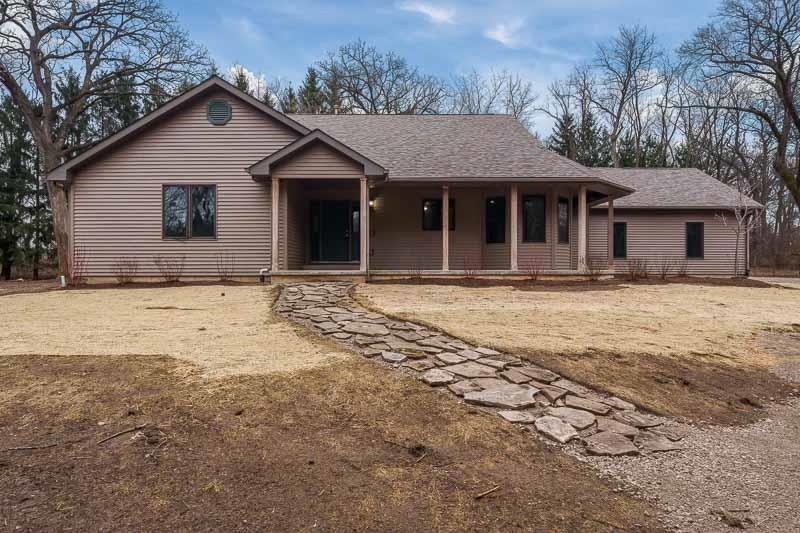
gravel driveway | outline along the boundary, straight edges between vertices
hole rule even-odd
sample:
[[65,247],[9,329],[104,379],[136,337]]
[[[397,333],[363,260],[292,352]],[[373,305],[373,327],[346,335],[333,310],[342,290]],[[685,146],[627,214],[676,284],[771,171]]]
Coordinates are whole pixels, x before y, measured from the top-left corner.
[[[688,436],[681,442],[685,449],[680,452],[610,460],[606,458],[582,458],[600,470],[604,475],[619,479],[632,485],[636,495],[653,502],[661,509],[665,523],[680,531],[731,531],[731,526],[770,532],[800,531],[800,491],[798,487],[800,472],[800,395],[795,390],[795,397],[784,404],[768,405],[768,418],[745,427],[729,427],[693,428]],[[800,375],[800,335],[796,347],[787,351],[785,361],[772,370],[785,378],[790,379]]]

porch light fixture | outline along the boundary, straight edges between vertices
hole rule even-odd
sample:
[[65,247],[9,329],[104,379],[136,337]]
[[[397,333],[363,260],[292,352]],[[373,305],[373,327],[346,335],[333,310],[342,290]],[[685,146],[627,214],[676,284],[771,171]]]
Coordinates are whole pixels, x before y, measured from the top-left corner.
[[375,201],[373,200],[369,200],[369,207],[372,208],[375,206]]

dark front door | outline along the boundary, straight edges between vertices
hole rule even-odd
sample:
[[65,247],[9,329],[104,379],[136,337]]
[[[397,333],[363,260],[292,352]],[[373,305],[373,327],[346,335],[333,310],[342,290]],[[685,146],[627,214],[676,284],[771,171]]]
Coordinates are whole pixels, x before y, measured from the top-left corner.
[[311,260],[315,262],[345,262],[358,261],[360,248],[359,221],[359,210],[358,203],[348,200],[319,200],[311,202]]

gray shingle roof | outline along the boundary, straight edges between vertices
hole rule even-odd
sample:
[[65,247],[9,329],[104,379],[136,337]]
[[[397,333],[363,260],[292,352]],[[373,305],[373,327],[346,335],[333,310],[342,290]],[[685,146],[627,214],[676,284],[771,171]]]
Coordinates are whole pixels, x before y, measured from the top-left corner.
[[318,128],[389,170],[389,179],[482,178],[597,178],[592,170],[543,148],[523,125],[511,116],[502,115],[295,115],[289,117],[310,129]]
[[[727,208],[736,207],[740,200],[738,191],[703,172],[694,168],[675,169],[671,168],[593,168],[599,175],[637,191],[614,201],[615,208],[663,208],[667,209],[690,208]],[[764,207],[748,197],[744,197],[744,202],[751,207]]]

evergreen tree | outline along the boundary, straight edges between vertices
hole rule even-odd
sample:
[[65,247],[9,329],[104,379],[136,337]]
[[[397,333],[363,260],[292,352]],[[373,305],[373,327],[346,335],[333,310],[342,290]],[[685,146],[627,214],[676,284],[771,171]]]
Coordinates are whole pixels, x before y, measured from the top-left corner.
[[331,114],[346,113],[351,110],[343,98],[343,86],[340,75],[335,69],[331,69],[324,81],[323,86],[323,101],[322,112]]
[[145,114],[150,113],[165,103],[170,97],[170,93],[162,85],[152,82],[147,85],[147,87],[142,97],[142,113]]
[[31,183],[32,143],[23,117],[10,97],[5,96],[0,105],[0,276],[8,281],[11,277],[12,265],[22,259],[24,252],[24,238],[26,222],[26,204]]
[[305,78],[299,92],[299,103],[298,112],[305,113],[318,114],[324,112],[325,99],[325,95],[320,86],[318,75],[316,71],[313,67],[309,67]]
[[548,148],[553,151],[570,159],[575,160],[577,156],[577,134],[574,116],[570,113],[566,113],[557,119],[552,133],[548,139],[547,144]]
[[250,79],[243,66],[237,64],[232,68],[231,79],[231,83],[238,89],[252,96],[253,94],[253,89],[250,85]]
[[281,96],[280,103],[281,111],[285,113],[296,113],[298,110],[298,101],[297,96],[291,84],[290,83]]
[[141,116],[142,108],[136,86],[135,80],[128,76],[116,78],[110,91],[101,104],[97,119],[98,123],[98,136],[103,138],[124,128]]
[[591,110],[587,109],[582,115],[577,136],[577,156],[576,161],[585,166],[594,167],[605,167],[610,166],[611,162],[610,155],[610,138],[607,130],[599,125],[597,123]]

